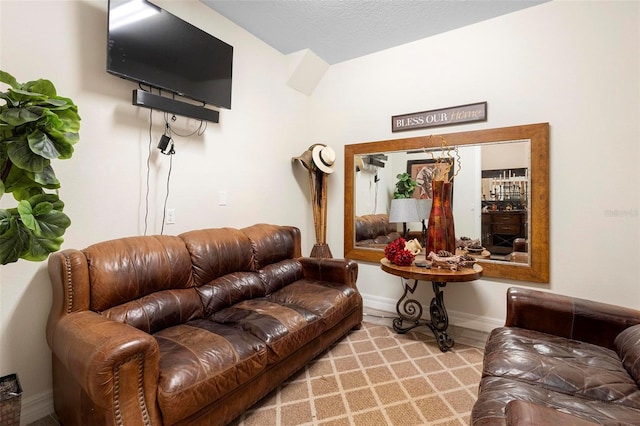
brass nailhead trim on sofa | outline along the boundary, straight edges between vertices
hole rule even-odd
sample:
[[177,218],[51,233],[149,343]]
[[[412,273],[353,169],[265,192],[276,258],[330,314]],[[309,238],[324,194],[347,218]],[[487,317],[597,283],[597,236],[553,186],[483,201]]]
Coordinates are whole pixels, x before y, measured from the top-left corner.
[[118,425],[124,426],[119,400],[119,377],[120,367],[124,364],[134,360],[138,363],[138,401],[143,417],[143,423],[146,425],[151,426],[149,416],[144,397],[143,384],[144,371],[143,366],[143,358],[142,354],[138,354],[133,357],[122,361],[115,365],[114,372],[114,412],[117,426]]
[[73,308],[73,288],[71,280],[71,268],[69,256],[65,255],[64,257],[65,261],[66,272],[67,278],[67,288],[68,294],[67,313],[71,313]]

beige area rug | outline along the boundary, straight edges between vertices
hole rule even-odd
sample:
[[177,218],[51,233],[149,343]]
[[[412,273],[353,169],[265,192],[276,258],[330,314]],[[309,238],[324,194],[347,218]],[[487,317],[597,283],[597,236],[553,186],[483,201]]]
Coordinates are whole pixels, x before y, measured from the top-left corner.
[[364,322],[362,329],[354,331],[234,421],[233,426],[302,425],[361,425],[365,426],[386,425],[408,426],[413,425],[469,425],[470,413],[477,396],[477,389],[481,374],[483,353],[480,349],[457,344],[448,353],[442,353],[428,329],[421,327],[404,335],[396,334],[391,328]]

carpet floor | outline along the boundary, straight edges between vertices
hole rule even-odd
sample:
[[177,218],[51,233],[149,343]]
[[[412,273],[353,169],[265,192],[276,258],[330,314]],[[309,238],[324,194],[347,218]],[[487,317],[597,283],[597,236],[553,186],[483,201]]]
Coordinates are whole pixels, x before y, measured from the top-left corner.
[[424,425],[463,426],[469,424],[471,409],[477,397],[477,389],[481,374],[483,353],[481,349],[457,344],[446,354],[440,351],[432,335],[424,333],[424,328],[401,335],[387,327],[364,322],[361,330],[355,330],[233,422],[232,426],[303,425],[341,426],[361,425],[365,426],[388,425]]

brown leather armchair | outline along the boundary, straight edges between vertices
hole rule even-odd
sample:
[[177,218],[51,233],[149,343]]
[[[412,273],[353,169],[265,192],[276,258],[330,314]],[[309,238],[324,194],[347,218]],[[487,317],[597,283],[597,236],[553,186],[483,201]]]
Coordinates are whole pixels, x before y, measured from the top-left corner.
[[348,260],[300,258],[300,231],[293,227],[260,224],[239,230],[230,228],[192,231],[176,236],[150,236],[125,238],[99,243],[82,250],[68,249],[50,256],[49,273],[53,288],[53,303],[47,327],[47,340],[52,351],[54,402],[56,412],[63,425],[223,425],[228,423],[361,322],[362,318],[362,299],[356,288],[357,264]]
[[473,408],[471,418],[473,426],[500,425],[558,425],[571,424],[636,425],[640,423],[640,311],[583,299],[523,288],[509,288],[507,295],[507,316],[505,326],[493,330],[485,346],[482,377],[476,402]]

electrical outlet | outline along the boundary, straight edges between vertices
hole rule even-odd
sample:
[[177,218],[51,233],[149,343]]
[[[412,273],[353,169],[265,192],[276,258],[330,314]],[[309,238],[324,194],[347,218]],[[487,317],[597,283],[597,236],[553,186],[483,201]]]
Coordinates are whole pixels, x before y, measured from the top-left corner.
[[175,222],[175,209],[168,209],[166,210],[165,223],[168,224],[174,224]]

